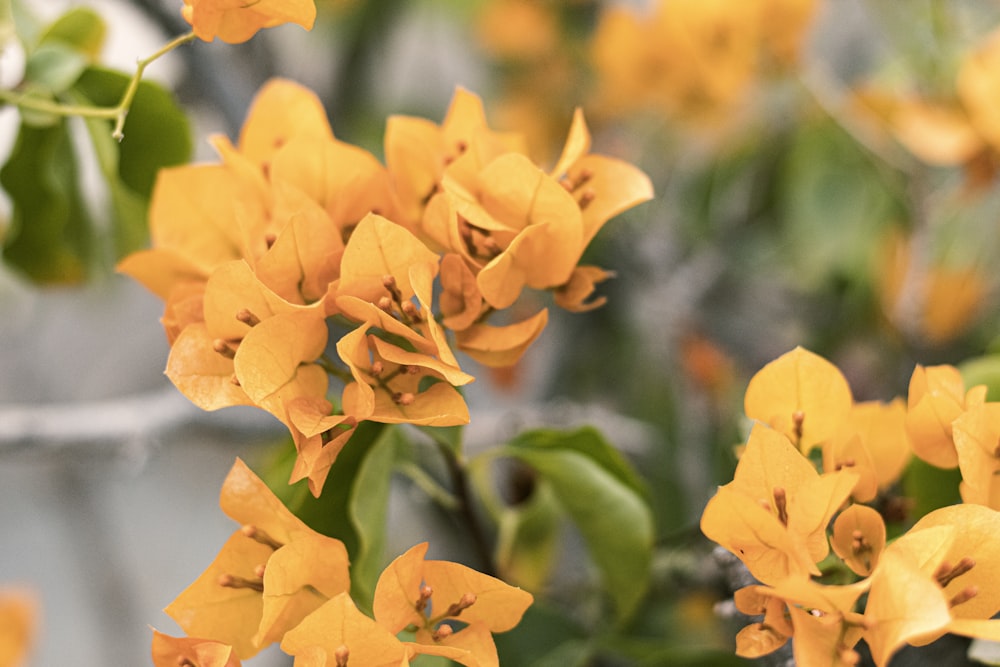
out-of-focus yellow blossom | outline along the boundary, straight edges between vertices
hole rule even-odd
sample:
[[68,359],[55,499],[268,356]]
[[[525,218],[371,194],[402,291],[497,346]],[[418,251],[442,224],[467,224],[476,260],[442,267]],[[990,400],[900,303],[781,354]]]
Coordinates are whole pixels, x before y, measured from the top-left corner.
[[954,468],[960,463],[953,439],[953,422],[965,412],[984,403],[987,390],[985,384],[966,389],[964,381],[956,368],[947,365],[924,367],[917,364],[910,379],[907,402],[906,429],[915,455],[932,465],[942,468]]
[[7,667],[20,667],[26,663],[39,622],[38,603],[34,594],[26,589],[5,588],[0,590],[0,665]]
[[906,333],[917,337],[933,345],[942,345],[954,339],[966,331],[982,313],[991,291],[988,275],[978,265],[952,266],[933,263],[929,266],[914,265],[915,246],[901,235],[895,233],[887,239],[877,257],[877,285],[883,310],[894,324]]
[[184,0],[182,15],[192,27],[197,37],[205,41],[211,41],[217,38],[229,43],[242,43],[254,36],[260,29],[273,27],[287,23],[296,23],[309,31],[315,22],[316,10],[314,0],[256,0],[250,3],[243,0]]
[[658,0],[649,11],[634,11],[622,5],[612,5],[602,14],[593,43],[594,64],[600,79],[602,108],[614,114],[640,109],[655,109],[681,120],[713,126],[731,122],[746,105],[747,93],[759,78],[768,63],[784,66],[796,61],[803,39],[819,4],[813,0],[756,0],[734,3],[723,0]]

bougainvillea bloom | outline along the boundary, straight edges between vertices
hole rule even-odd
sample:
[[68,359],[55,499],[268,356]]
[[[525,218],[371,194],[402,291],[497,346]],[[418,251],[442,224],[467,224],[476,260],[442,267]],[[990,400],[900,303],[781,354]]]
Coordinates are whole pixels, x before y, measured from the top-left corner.
[[982,312],[990,291],[989,270],[973,261],[947,263],[922,257],[921,239],[909,238],[894,230],[883,241],[876,260],[879,294],[883,310],[897,327],[906,334],[935,345],[943,345],[968,330]]
[[[499,664],[491,633],[507,631],[516,626],[533,600],[532,594],[457,563],[424,560],[428,545],[424,543],[415,546],[392,562],[381,575],[376,586],[373,609],[376,620],[393,634],[409,627],[415,631],[415,642],[411,646],[417,653],[446,654],[467,665],[495,667]],[[460,649],[460,652],[440,651],[442,647],[446,649]]]
[[903,400],[898,398],[889,403],[873,401],[853,404],[848,417],[832,437],[822,445],[823,469],[828,472],[848,467],[859,475],[859,481],[851,496],[859,502],[868,502],[899,479],[911,457],[911,447],[905,428],[906,407]]
[[952,436],[952,423],[966,410],[984,403],[987,389],[984,385],[973,387],[967,391],[959,370],[947,365],[924,367],[917,364],[910,379],[907,403],[906,428],[915,455],[927,462],[940,468],[955,468],[959,462]]
[[776,650],[790,638],[794,638],[793,649],[796,665],[830,665],[834,667],[853,667],[859,658],[853,648],[860,638],[864,626],[862,616],[853,610],[857,601],[868,588],[867,581],[845,586],[822,585],[804,576],[791,576],[771,586],[749,586],[737,591],[734,597],[737,608],[747,615],[763,615],[762,621],[746,626],[737,636],[737,655],[748,658],[756,658]]
[[783,433],[805,453],[833,435],[849,415],[852,403],[851,391],[842,373],[830,362],[803,348],[797,347],[764,366],[750,379],[744,399],[744,408],[747,416],[770,426]]
[[853,504],[838,515],[834,523],[831,544],[834,551],[852,571],[861,576],[867,576],[872,573],[886,544],[886,528],[881,515],[874,509],[864,505]]
[[158,667],[240,667],[241,663],[235,654],[231,646],[217,641],[188,637],[181,638],[169,636],[154,630],[151,649],[153,664]]
[[239,0],[184,0],[182,15],[192,26],[194,33],[203,41],[211,41],[217,37],[223,41],[230,43],[239,43],[247,41],[261,29],[277,26],[286,23],[295,23],[306,29],[311,29],[315,20],[316,10],[314,0],[259,0],[249,3]]
[[285,634],[281,644],[282,649],[295,657],[294,667],[341,667],[356,666],[365,667],[405,667],[408,663],[409,652],[406,647],[396,636],[381,625],[359,611],[347,593],[342,593],[332,598],[307,617],[296,627]]
[[986,403],[971,408],[958,417],[952,424],[954,443],[963,480],[960,489],[964,502],[985,505],[996,510],[1000,508],[1000,424],[1000,403]]
[[858,479],[856,474],[847,470],[820,475],[783,434],[757,423],[753,429],[736,469],[733,482],[721,487],[707,505],[701,518],[701,529],[704,534],[739,557],[755,577],[765,583],[772,583],[793,575],[820,574],[816,566],[829,552],[826,530],[831,519],[849,495]]
[[220,498],[222,511],[242,525],[228,540],[214,562],[164,610],[190,635],[230,644],[239,658],[245,659],[254,655],[264,646],[278,640],[290,629],[329,598],[347,590],[349,586],[347,550],[340,541],[317,534],[288,511],[260,479],[238,458],[225,481]]

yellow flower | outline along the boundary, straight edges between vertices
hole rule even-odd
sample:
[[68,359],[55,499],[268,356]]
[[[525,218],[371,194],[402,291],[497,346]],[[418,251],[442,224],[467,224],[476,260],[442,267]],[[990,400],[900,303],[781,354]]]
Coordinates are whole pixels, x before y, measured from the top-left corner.
[[316,533],[289,512],[260,479],[238,458],[221,488],[220,505],[226,514],[242,525],[234,532],[211,565],[164,610],[190,635],[231,645],[238,658],[248,659],[265,646],[276,641],[329,598],[346,591],[349,586],[347,550],[340,541]]
[[952,423],[952,435],[963,480],[960,487],[963,502],[984,505],[996,510],[1000,509],[1000,434],[1000,403],[987,403],[972,407],[955,419]]
[[859,475],[859,481],[851,496],[861,502],[867,502],[875,498],[878,492],[887,488],[898,480],[911,457],[911,445],[905,429],[906,409],[905,403],[900,397],[887,404],[873,401],[852,404],[849,415],[832,438],[822,445],[824,470],[833,471],[847,466]]
[[[458,86],[455,91],[443,123],[439,126],[425,119],[399,115],[391,116],[387,121],[384,143],[386,159],[400,202],[401,220],[404,226],[423,235],[428,233],[421,228],[425,207],[438,190],[445,169],[461,157],[475,164],[466,171],[474,172],[486,161],[508,151],[526,153],[524,142],[518,135],[493,131],[488,126],[482,100],[476,95]],[[431,237],[427,238],[442,248],[448,247],[448,237]]]
[[774,651],[793,637],[793,653],[797,665],[829,665],[833,667],[852,667],[857,664],[858,654],[852,649],[861,637],[864,626],[862,616],[853,610],[857,601],[868,588],[868,581],[846,586],[833,586],[818,584],[804,575],[786,577],[772,586],[749,586],[735,592],[734,599],[738,610],[749,615],[764,615],[763,620],[744,627],[737,636],[737,655],[748,658],[756,658]]
[[744,399],[744,408],[747,416],[779,430],[805,453],[832,436],[848,416],[852,403],[851,391],[846,380],[836,366],[819,356],[800,347],[796,348],[766,365],[751,378]]
[[347,593],[342,593],[334,597],[308,616],[296,627],[285,634],[280,646],[284,651],[295,656],[295,667],[344,667],[356,665],[364,667],[405,667],[409,665],[407,648],[395,635],[359,611]]
[[708,503],[701,517],[701,530],[708,537],[738,556],[757,579],[765,583],[772,583],[793,575],[820,574],[815,565],[828,554],[827,525],[851,492],[858,479],[856,474],[847,470],[820,475],[783,434],[758,423],[753,428],[736,470],[733,481],[722,487]]
[[230,43],[239,43],[247,41],[261,29],[277,26],[286,23],[295,23],[308,30],[312,28],[316,14],[314,0],[257,0],[251,3],[244,0],[184,0],[182,15],[192,27],[196,35],[204,41],[211,41],[217,37],[223,41]]
[[[397,633],[410,626],[415,629],[415,643],[409,644],[415,652],[449,656],[469,666],[498,667],[498,661],[491,633],[507,631],[517,625],[525,611],[533,603],[533,595],[460,564],[446,561],[426,561],[427,542],[413,547],[395,560],[383,571],[376,586],[373,607],[375,619],[392,633]],[[449,621],[458,621],[463,627],[458,628]]]
[[974,262],[962,265],[952,265],[935,262],[925,266],[914,264],[917,255],[912,243],[900,234],[892,234],[886,239],[880,252],[877,268],[879,295],[883,310],[898,329],[909,335],[914,336],[934,345],[942,345],[954,339],[969,329],[983,311],[990,289],[986,273]]
[[882,517],[876,510],[864,505],[853,504],[837,516],[834,524],[831,542],[834,551],[848,566],[852,571],[861,576],[869,576],[877,564],[882,552],[886,545],[886,529]]
[[7,588],[0,590],[0,665],[7,667],[17,667],[24,664],[30,649],[38,622],[38,603],[34,594],[26,590]]
[[211,640],[187,637],[179,638],[166,635],[154,630],[151,650],[153,663],[157,667],[241,667],[241,662],[235,654],[232,647],[224,643]]
[[871,588],[865,612],[866,626],[865,636],[877,665],[885,665],[893,653],[905,643],[921,646],[949,633],[1000,641],[1000,621],[989,620],[1000,610],[1000,593],[994,584],[996,567],[1000,564],[1000,547],[995,539],[1000,526],[1000,514],[990,508],[967,504],[942,508],[927,515],[885,550],[871,579]]
[[964,381],[956,368],[947,365],[924,367],[918,364],[912,374],[909,385],[905,425],[915,455],[932,465],[942,468],[953,468],[960,464],[953,439],[953,422],[965,411],[984,403],[987,389],[984,384],[966,390]]

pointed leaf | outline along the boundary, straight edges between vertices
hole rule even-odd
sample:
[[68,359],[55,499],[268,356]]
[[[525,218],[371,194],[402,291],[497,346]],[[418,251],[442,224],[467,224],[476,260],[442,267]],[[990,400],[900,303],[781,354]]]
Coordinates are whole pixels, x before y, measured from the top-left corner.
[[0,172],[0,184],[12,200],[13,208],[10,222],[3,239],[3,256],[6,263],[38,283],[73,283],[82,281],[86,276],[93,246],[93,233],[79,190],[76,169],[76,158],[69,137],[65,120],[49,127],[37,128],[22,124],[12,152]]
[[619,618],[627,618],[632,614],[645,593],[648,583],[652,552],[653,529],[651,512],[643,497],[597,460],[572,449],[560,448],[541,449],[523,446],[511,445],[502,450],[506,455],[516,457],[534,468],[551,486],[560,503],[570,516],[585,540],[591,558],[601,573],[605,590],[610,591]]

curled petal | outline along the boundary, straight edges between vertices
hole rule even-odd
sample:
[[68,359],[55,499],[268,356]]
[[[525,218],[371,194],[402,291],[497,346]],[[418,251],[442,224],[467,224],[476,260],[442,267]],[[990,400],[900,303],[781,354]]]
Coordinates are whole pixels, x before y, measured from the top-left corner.
[[458,348],[480,363],[492,367],[505,367],[514,365],[545,328],[548,318],[548,309],[543,309],[530,318],[514,324],[505,326],[495,326],[483,324],[477,324],[456,333]]

